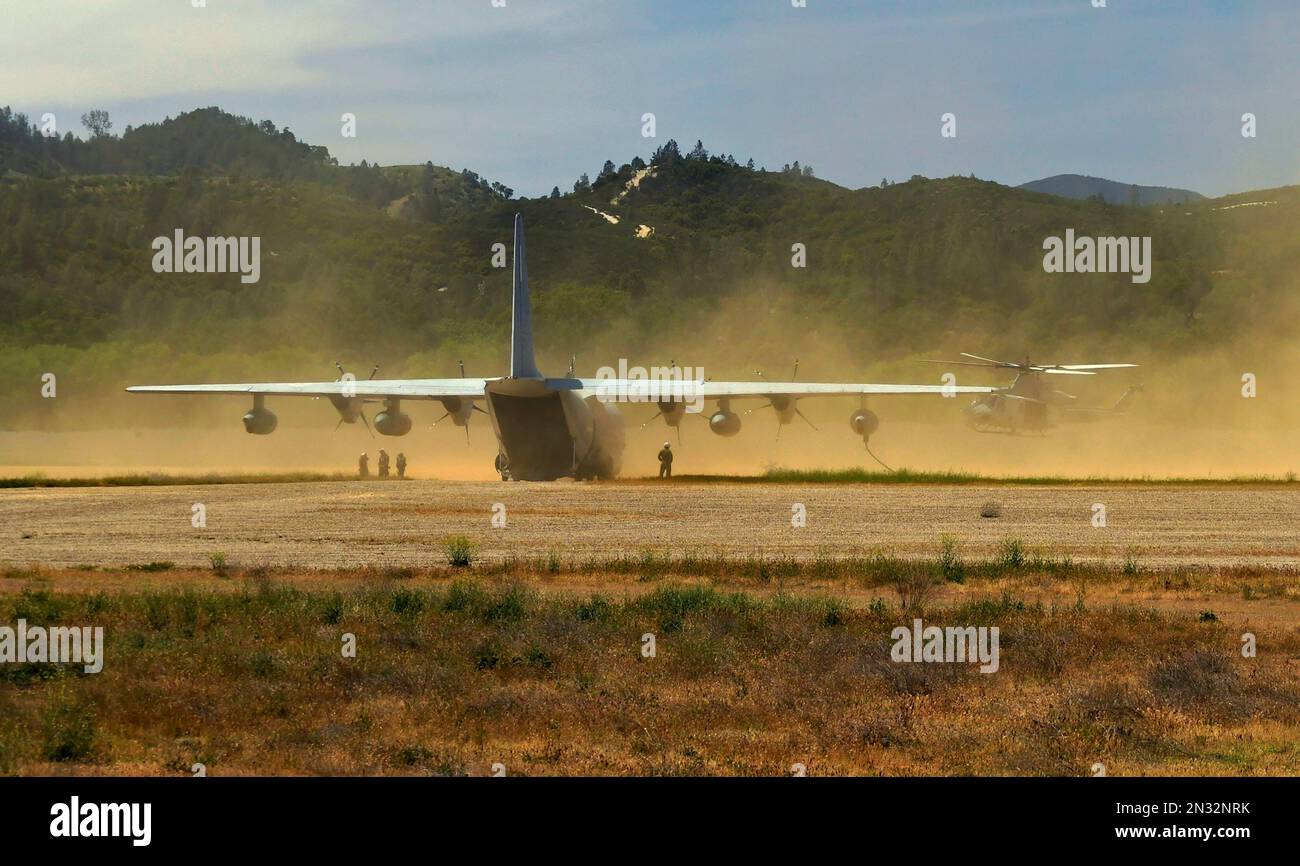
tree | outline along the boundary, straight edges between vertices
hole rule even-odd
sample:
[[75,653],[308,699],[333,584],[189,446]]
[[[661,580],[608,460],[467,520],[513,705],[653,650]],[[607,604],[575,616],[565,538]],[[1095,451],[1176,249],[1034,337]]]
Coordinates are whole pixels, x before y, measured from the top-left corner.
[[638,156],[634,156],[630,164],[632,169],[638,171],[643,170],[646,166],[645,162]]
[[703,145],[701,140],[697,140],[696,144],[687,157],[687,159],[694,160],[706,160],[708,157],[708,152]]
[[559,192],[558,186],[554,186],[550,194],[550,199],[557,199],[561,197],[560,190]]
[[749,171],[753,171],[755,168],[755,164],[753,159],[749,158],[746,163],[746,167]]
[[98,138],[108,136],[112,127],[108,111],[101,109],[94,109],[82,115],[81,121],[93,138]]
[[678,145],[675,140],[671,139],[668,142],[656,150],[652,156],[651,160],[652,164],[663,166],[669,165],[676,161],[680,158],[680,153]]
[[590,190],[590,181],[587,173],[583,173],[575,183],[573,193],[583,193]]
[[616,173],[616,169],[614,163],[610,160],[606,160],[598,177],[598,182],[614,176]]

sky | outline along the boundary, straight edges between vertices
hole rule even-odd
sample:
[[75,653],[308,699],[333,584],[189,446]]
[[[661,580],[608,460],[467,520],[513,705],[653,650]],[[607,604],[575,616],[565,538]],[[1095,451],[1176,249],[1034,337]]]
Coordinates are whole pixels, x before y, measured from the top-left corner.
[[[5,0],[0,17],[0,101],[35,118],[53,112],[60,128],[82,134],[78,118],[91,107],[109,110],[116,131],[208,105],[289,128],[302,140],[327,146],[340,162],[424,163],[471,169],[528,197],[571,188],[576,176],[649,154],[671,137],[774,169],[797,159],[827,180],[853,188],[911,177],[970,174],[1012,185],[1063,172],[1089,174],[1128,183],[1187,187],[1211,196],[1300,182],[1300,4],[1293,0],[1247,2],[1102,0],[808,0],[802,9],[789,0],[345,0]],[[1256,115],[1257,137],[1242,137],[1242,114]],[[956,137],[941,136],[942,115],[956,115]],[[343,113],[356,115],[356,138],[343,137]],[[655,114],[656,138],[641,135],[645,113]]]

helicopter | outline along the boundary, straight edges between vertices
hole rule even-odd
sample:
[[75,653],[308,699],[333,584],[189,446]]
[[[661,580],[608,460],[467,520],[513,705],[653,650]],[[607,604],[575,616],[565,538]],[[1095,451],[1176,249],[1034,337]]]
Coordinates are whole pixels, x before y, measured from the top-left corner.
[[1130,386],[1112,407],[1079,406],[1075,396],[1050,386],[1042,379],[1044,375],[1091,376],[1102,370],[1135,368],[1140,365],[1127,363],[1081,364],[1034,364],[1027,356],[1022,363],[1002,361],[962,352],[961,356],[971,360],[961,361],[926,360],[930,363],[1014,370],[1016,376],[1011,386],[977,398],[963,410],[964,420],[970,428],[978,432],[1009,434],[1036,433],[1042,435],[1062,422],[1086,422],[1126,415],[1134,395],[1142,390],[1141,384]]

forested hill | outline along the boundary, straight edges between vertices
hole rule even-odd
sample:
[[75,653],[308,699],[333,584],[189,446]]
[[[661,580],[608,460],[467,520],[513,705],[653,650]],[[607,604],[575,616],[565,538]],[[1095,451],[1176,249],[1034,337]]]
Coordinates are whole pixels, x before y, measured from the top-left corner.
[[[0,111],[0,340],[0,391],[26,395],[28,379],[56,362],[110,388],[129,380],[328,375],[334,357],[386,362],[387,374],[449,375],[458,356],[495,371],[503,360],[509,324],[509,268],[493,267],[493,244],[509,244],[512,213],[525,214],[538,336],[551,367],[616,346],[624,356],[646,352],[786,354],[801,342],[835,343],[871,359],[973,347],[1014,354],[1064,347],[1143,347],[1143,351],[1196,351],[1250,334],[1261,339],[1293,328],[1300,194],[1289,188],[1166,207],[1130,207],[1061,198],[965,177],[911,180],[852,191],[821,180],[797,164],[767,171],[697,146],[685,154],[671,141],[616,168],[614,161],[543,198],[517,199],[505,184],[437,166],[339,166],[324,148],[301,143],[288,130],[205,109],[115,135],[104,127],[87,139],[44,137],[23,117]],[[1134,284],[1127,274],[1046,274],[1042,241],[1069,228],[1081,235],[1151,235],[1155,260],[1150,283]],[[151,241],[179,229],[192,236],[258,235],[262,245],[261,281],[243,285],[236,274],[153,273]],[[719,310],[744,310],[744,345],[724,345],[714,330]],[[806,267],[791,266],[796,243],[806,249]]]
[[1115,204],[1139,205],[1182,204],[1191,201],[1203,200],[1204,196],[1191,190],[1160,186],[1147,186],[1118,182],[1101,178],[1074,174],[1062,174],[1021,184],[1018,188],[1071,198],[1096,198]]

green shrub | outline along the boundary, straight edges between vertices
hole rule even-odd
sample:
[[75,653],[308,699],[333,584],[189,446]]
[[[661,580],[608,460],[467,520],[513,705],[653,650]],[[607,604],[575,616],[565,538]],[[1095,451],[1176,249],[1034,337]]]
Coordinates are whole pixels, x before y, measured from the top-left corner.
[[341,593],[335,592],[325,598],[321,616],[322,623],[328,625],[335,625],[340,622],[343,612],[343,598]]
[[451,585],[442,605],[443,610],[447,612],[459,612],[476,610],[481,608],[485,602],[486,594],[480,585],[470,580],[456,580]]
[[523,619],[527,612],[528,592],[522,585],[512,585],[493,599],[484,607],[482,618],[486,623],[513,622]]
[[464,535],[450,535],[443,540],[444,552],[448,562],[453,568],[462,568],[470,566],[472,563],[476,546],[473,540]]
[[416,616],[424,610],[425,604],[425,598],[419,591],[405,588],[399,588],[392,593],[389,600],[389,609],[400,616]]
[[576,614],[578,619],[585,622],[601,622],[606,620],[613,614],[614,606],[607,598],[599,594],[593,594],[589,599],[578,604]]
[[956,539],[950,535],[941,535],[941,548],[939,561],[940,571],[946,581],[956,583],[965,583],[965,567],[957,552]]
[[93,755],[97,732],[95,716],[91,708],[81,703],[65,692],[59,692],[52,698],[45,711],[43,721],[43,755],[48,760],[58,762],[83,762]]
[[999,564],[1003,569],[1012,570],[1019,570],[1026,565],[1026,552],[1022,541],[1014,537],[1007,537],[1002,540],[999,549]]

